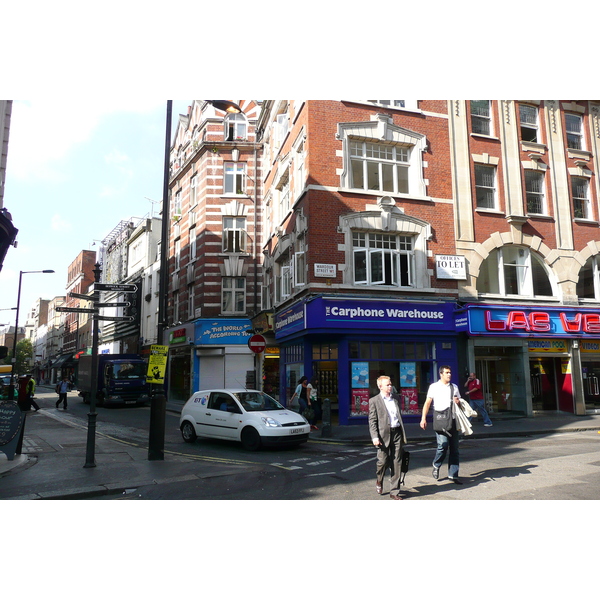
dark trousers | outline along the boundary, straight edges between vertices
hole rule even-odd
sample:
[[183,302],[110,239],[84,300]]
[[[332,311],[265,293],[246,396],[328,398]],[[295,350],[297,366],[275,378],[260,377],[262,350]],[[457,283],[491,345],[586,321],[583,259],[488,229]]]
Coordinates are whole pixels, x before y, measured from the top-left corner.
[[398,495],[400,487],[402,446],[403,446],[402,429],[399,427],[391,430],[390,437],[390,444],[386,447],[382,445],[377,448],[377,454],[376,475],[377,481],[382,482],[388,466],[390,470],[390,495]]
[[67,406],[67,393],[65,392],[63,393],[59,393],[59,398],[56,404],[57,409],[61,403],[61,402],[65,402],[64,403],[63,405],[66,410]]

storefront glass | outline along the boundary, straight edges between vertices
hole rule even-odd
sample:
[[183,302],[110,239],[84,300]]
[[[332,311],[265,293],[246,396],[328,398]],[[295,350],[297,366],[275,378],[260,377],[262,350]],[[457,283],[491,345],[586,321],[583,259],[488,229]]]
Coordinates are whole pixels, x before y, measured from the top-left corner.
[[390,377],[395,390],[401,396],[401,409],[403,414],[420,414],[429,385],[434,381],[433,372],[434,344],[427,342],[403,341],[385,341],[381,342],[361,341],[350,341],[349,346],[350,370],[351,383],[350,417],[363,417],[368,414],[369,398],[379,393],[377,382],[378,377],[384,375]]

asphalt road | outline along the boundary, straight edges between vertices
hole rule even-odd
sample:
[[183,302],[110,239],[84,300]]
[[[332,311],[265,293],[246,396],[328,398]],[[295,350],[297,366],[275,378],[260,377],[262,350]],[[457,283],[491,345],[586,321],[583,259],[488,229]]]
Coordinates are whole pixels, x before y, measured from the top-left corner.
[[[222,465],[222,476],[184,480],[132,490],[130,494],[118,498],[137,499],[240,499],[256,500],[293,499],[352,500],[387,500],[389,488],[385,482],[383,496],[378,496],[374,490],[375,449],[369,445],[350,445],[339,442],[313,440],[297,449],[264,449],[256,453],[247,452],[238,444],[213,440],[200,439],[192,444],[184,443],[178,429],[179,416],[167,412],[165,432],[165,451]],[[403,490],[405,498],[411,500],[455,499],[488,500],[600,499],[600,437],[597,432],[583,432],[524,437],[463,440],[461,444],[461,478],[465,484],[457,486],[446,479],[446,468],[442,468],[439,481],[431,477],[431,466],[434,450],[433,442],[410,443],[411,465]],[[98,429],[122,440],[143,445],[147,443],[150,412],[148,407],[127,407],[123,408],[98,408]],[[69,417],[85,423],[90,408],[77,401],[70,401]]]

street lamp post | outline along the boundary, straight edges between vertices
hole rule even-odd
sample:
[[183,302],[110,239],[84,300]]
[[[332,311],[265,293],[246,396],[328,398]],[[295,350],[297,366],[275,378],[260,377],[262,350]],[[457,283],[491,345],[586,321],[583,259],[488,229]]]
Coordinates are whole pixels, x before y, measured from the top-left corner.
[[16,352],[18,332],[18,326],[22,281],[23,274],[40,273],[55,273],[55,270],[42,270],[40,271],[20,271],[18,289],[15,323],[15,330],[13,339],[12,358],[11,360],[12,364],[11,378],[9,388],[9,399],[14,399],[14,390],[15,386],[14,383],[16,363]]

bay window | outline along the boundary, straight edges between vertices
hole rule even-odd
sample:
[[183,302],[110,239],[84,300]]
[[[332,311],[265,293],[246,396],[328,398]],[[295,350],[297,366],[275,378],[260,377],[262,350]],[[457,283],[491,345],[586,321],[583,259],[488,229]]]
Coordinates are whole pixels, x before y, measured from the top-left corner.
[[355,140],[350,140],[350,160],[352,176],[352,187],[362,189],[384,191],[395,193],[408,193],[409,189],[408,182],[408,173],[410,161],[410,149],[406,147],[386,145]]

